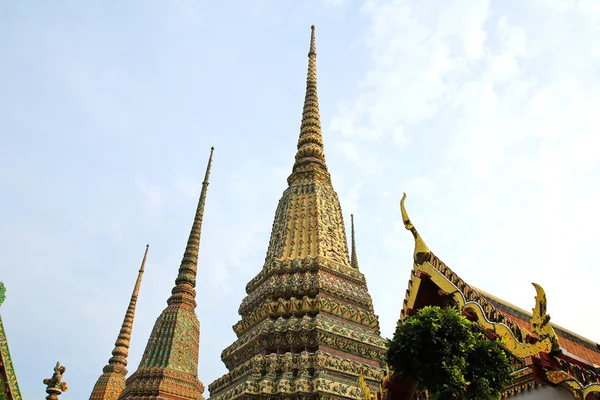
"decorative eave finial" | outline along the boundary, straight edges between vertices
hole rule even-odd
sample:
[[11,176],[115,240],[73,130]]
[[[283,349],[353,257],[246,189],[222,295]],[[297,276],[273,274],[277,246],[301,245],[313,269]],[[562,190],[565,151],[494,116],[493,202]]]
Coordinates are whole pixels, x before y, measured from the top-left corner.
[[417,265],[420,265],[429,260],[430,262],[431,252],[423,240],[418,233],[416,229],[410,220],[406,211],[404,204],[406,197],[406,193],[404,193],[402,198],[400,202],[401,211],[404,225],[407,230],[411,231],[415,240],[414,260]]
[[197,272],[198,256],[203,218],[204,209],[209,179],[213,156],[214,148],[212,146],[207,166],[199,200],[194,220],[183,257],[171,296],[167,302],[168,304],[177,303],[185,303],[195,308],[196,304],[195,298],[196,294],[195,289]]
[[351,214],[351,263],[350,263],[353,268],[357,269],[359,268],[358,263],[356,248],[355,232],[354,219],[354,214]]
[[62,381],[62,377],[66,370],[66,367],[63,366],[57,361],[52,378],[47,378],[43,380],[43,384],[47,385],[46,392],[49,396],[46,396],[46,400],[58,400],[58,396],[67,391],[68,390],[68,386],[66,382]]
[[539,285],[535,283],[532,283],[536,291],[535,304],[531,321],[530,322],[530,326],[532,333],[536,335],[538,339],[543,340],[541,339],[549,338],[552,344],[553,350],[558,350],[560,347],[557,336],[550,322],[550,315],[547,314],[547,301],[544,289]]
[[300,132],[295,159],[292,175],[287,179],[290,184],[296,178],[306,172],[311,173],[316,172],[325,177],[325,179],[330,179],[327,170],[325,159],[321,128],[317,89],[316,55],[315,36],[315,26],[311,25],[311,38],[308,56],[309,60],[308,67],[306,85],[306,90]]

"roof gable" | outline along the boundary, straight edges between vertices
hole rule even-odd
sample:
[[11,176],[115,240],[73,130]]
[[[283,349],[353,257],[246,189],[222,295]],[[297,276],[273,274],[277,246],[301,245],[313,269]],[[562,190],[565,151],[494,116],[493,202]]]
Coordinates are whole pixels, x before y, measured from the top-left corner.
[[[425,305],[455,305],[470,319],[474,321],[489,337],[502,339],[502,345],[516,361],[512,364],[519,375],[530,377],[520,381],[521,386],[533,381],[543,384],[560,385],[566,388],[578,399],[584,399],[589,395],[600,395],[600,351],[597,344],[556,325],[550,323],[550,317],[546,311],[546,294],[538,284],[533,284],[536,290],[535,306],[531,314],[504,301],[470,286],[465,282],[437,257],[429,249],[408,217],[404,204],[406,194],[400,203],[405,228],[411,232],[415,240],[414,261],[400,319],[406,318]],[[514,393],[507,390],[506,396]]]

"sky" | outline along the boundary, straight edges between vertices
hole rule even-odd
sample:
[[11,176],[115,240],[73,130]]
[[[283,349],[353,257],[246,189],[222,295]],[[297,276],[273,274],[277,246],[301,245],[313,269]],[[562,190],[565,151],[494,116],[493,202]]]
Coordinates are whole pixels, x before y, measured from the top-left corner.
[[206,386],[226,372],[219,353],[236,339],[232,329],[247,283],[262,269],[275,210],[293,164],[304,96],[310,28],[315,23],[320,107],[327,163],[349,228],[350,212],[355,214],[359,269],[365,274],[384,337],[391,337],[400,312],[412,265],[413,238],[403,227],[398,201],[406,191],[409,216],[432,251],[470,284],[528,310],[534,306],[534,281],[546,290],[551,321],[592,340],[600,341],[597,298],[600,269],[593,255],[600,239],[600,134],[600,3],[596,0],[405,0],[203,1],[185,0],[125,2],[32,1],[0,2],[0,182],[0,279],[7,287],[7,299],[0,309],[23,398],[44,396],[43,379],[50,376],[57,359],[67,367],[68,399],[87,399],[114,346],[147,242],[150,248],[136,313],[129,359],[130,373],[137,367],[155,319],[165,307],[186,244],[211,145],[215,150],[201,241],[197,295],[201,334],[199,377]]

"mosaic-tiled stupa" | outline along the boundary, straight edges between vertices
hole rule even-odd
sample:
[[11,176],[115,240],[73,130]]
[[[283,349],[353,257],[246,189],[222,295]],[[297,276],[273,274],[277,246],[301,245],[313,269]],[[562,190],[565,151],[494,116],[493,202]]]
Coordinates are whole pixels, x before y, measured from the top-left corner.
[[95,384],[91,394],[89,400],[117,400],[126,385],[127,365],[127,358],[130,345],[136,306],[149,247],[149,245],[147,245],[133,291],[120,331],[110,358],[108,364],[104,366],[103,372],[98,379]]
[[127,380],[126,385],[118,399],[126,400],[203,400],[204,385],[198,379],[198,365],[200,338],[200,323],[195,311],[197,305],[195,288],[198,266],[198,256],[204,209],[213,152],[212,148],[194,220],[172,293],[167,302],[167,306],[156,321],[138,368]]
[[285,190],[277,208],[263,268],[246,286],[247,295],[238,309],[242,319],[233,327],[238,339],[222,352],[222,360],[230,372],[209,385],[211,400],[256,399],[361,399],[357,379],[362,371],[369,385],[377,385],[382,376],[385,342],[380,336],[378,318],[375,314],[364,276],[359,270],[355,250],[350,260],[342,212],[325,160],[317,93],[315,38],[313,25],[311,37],[305,100],[295,162]]

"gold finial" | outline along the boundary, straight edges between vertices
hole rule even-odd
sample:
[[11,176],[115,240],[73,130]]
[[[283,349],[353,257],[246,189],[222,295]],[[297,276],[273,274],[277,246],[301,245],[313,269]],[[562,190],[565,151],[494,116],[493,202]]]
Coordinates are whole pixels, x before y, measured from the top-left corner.
[[149,244],[147,244],[132,294],[129,305],[124,318],[121,329],[112,352],[112,356],[109,360],[109,363],[104,367],[103,372],[107,373],[112,372],[117,372],[124,376],[128,373],[125,368],[128,364],[127,359],[135,313],[136,306],[143,275],[148,252],[149,248]]
[[404,204],[406,197],[406,193],[404,193],[402,198],[400,202],[401,211],[404,225],[407,230],[411,231],[415,240],[414,260],[417,265],[423,264],[425,262],[430,260],[431,254],[429,249],[423,240],[418,233],[416,229],[410,220],[406,211]]
[[178,275],[175,281],[175,286],[172,291],[172,295],[168,301],[168,305],[175,301],[188,303],[195,308],[196,304],[195,299],[195,291],[197,271],[198,257],[204,209],[209,179],[213,156],[214,148],[212,146],[207,166],[199,200],[193,224],[187,243],[183,258],[180,265]]
[[535,283],[532,283],[536,291],[535,306],[533,309],[533,315],[530,324],[531,332],[538,336],[538,339],[550,338],[554,350],[558,350],[559,347],[558,338],[550,322],[550,317],[547,313],[547,301],[544,289],[539,285]]
[[289,183],[296,175],[296,171],[301,172],[319,170],[328,175],[325,160],[320,119],[317,91],[316,55],[315,38],[315,28],[313,24],[311,28],[311,38],[308,56],[309,60],[308,67],[306,85],[306,90],[299,138],[297,148],[298,150],[296,156],[292,174],[288,180]]
[[354,214],[351,214],[351,263],[350,263],[353,268],[358,269],[358,262],[356,248],[355,232],[354,219]]

